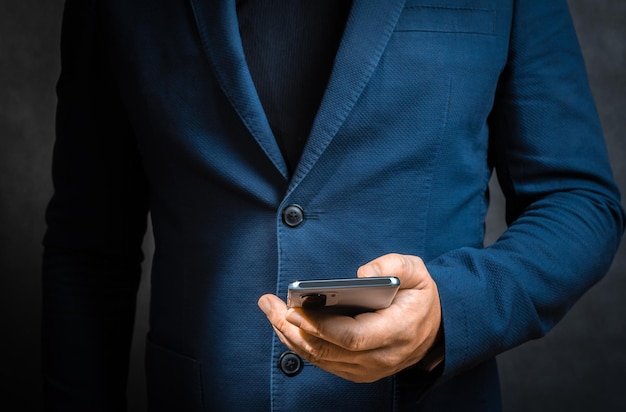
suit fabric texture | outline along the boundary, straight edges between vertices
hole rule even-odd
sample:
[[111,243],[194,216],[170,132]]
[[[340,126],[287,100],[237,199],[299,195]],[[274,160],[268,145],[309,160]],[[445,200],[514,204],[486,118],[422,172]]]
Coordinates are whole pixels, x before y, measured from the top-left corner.
[[[149,211],[155,239],[146,366],[150,411],[212,411],[216,410],[329,411],[496,411],[501,409],[495,355],[548,332],[584,292],[607,272],[623,231],[624,219],[572,23],[564,0],[354,0],[330,77],[299,163],[290,174],[270,128],[249,73],[239,35],[234,0],[66,0],[62,38],[62,70],[58,85],[57,134],[53,166],[55,193],[47,212],[44,265],[44,372],[49,410],[123,410],[128,359],[146,220]],[[357,267],[390,251],[421,256],[439,289],[445,337],[445,365],[440,376],[428,377],[413,369],[370,384],[349,383],[307,363],[296,377],[286,377],[276,365],[285,350],[256,303],[264,292],[286,297],[288,283],[294,280],[353,276]],[[506,198],[508,229],[494,245],[483,247],[489,180],[494,169]],[[296,228],[285,224],[281,213],[290,205],[299,205],[305,218]]]

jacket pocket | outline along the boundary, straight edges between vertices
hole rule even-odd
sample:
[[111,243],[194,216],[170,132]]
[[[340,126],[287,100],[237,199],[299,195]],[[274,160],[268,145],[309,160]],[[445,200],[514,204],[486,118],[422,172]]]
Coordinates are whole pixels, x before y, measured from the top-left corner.
[[157,345],[148,338],[146,349],[146,366],[148,402],[150,412],[169,411],[199,412],[204,410],[203,404],[202,376],[200,363],[193,359]]
[[414,5],[406,5],[395,28],[395,32],[412,31],[434,32],[449,33],[458,33],[495,35],[496,11],[489,9],[446,6]]

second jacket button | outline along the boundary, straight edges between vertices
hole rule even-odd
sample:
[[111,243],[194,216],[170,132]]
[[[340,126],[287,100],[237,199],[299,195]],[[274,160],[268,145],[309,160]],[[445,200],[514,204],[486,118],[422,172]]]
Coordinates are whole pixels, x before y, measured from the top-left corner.
[[289,377],[293,377],[300,373],[303,367],[303,361],[298,355],[291,351],[286,351],[279,357],[278,364],[279,367],[282,372]]

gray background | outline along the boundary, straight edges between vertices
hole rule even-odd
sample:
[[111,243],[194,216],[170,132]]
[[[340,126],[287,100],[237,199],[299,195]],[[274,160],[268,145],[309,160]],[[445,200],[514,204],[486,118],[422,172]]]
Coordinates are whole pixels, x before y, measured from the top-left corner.
[[[54,129],[55,83],[59,70],[59,33],[63,0],[3,0],[0,6],[0,352],[4,356],[0,365],[0,389],[3,404],[21,405],[16,410],[40,410],[41,404],[40,364],[40,245],[44,230],[43,216],[46,203],[52,192],[49,172]],[[626,246],[624,241],[610,273],[579,302],[566,317],[546,338],[528,343],[499,357],[505,411],[626,411],[626,308],[624,296],[626,289]],[[569,0],[587,65],[591,83],[605,131],[614,172],[622,191],[626,194],[626,141],[623,136],[626,114],[626,2],[619,0]],[[146,305],[148,284],[146,279],[141,287],[129,389],[131,411],[144,411],[143,348],[147,317]],[[494,240],[502,229],[502,199],[497,195],[489,216],[489,241]],[[145,244],[148,252],[153,248],[149,235]]]

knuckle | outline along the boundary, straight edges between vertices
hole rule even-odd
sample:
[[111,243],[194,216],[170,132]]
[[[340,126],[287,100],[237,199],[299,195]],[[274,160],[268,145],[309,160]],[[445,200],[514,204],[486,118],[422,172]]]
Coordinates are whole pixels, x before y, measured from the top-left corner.
[[287,330],[289,325],[290,325],[288,321],[284,318],[280,318],[275,321],[274,326],[276,329],[282,333],[285,333]]
[[396,254],[392,254],[393,263],[393,267],[395,267],[396,271],[403,272],[401,273],[406,272],[409,267],[410,269],[411,263],[407,256],[395,253]]
[[377,367],[376,369],[380,371],[392,371],[396,370],[398,365],[404,362],[404,357],[397,354],[393,352],[386,351],[386,352],[377,357],[374,363],[375,363]]
[[329,349],[327,345],[311,345],[307,351],[308,357],[307,355],[307,359],[311,364],[316,364],[326,359],[329,352]]
[[357,331],[349,330],[343,336],[341,341],[344,348],[350,351],[355,352],[361,351],[367,349],[367,336]]
[[405,271],[419,267],[423,265],[423,260],[420,256],[414,255],[394,254],[394,258],[398,267]]
[[413,264],[419,266],[423,266],[424,264],[424,263],[423,259],[419,256],[411,256],[412,261],[413,259]]
[[391,254],[387,255],[391,262],[396,264],[397,265],[403,265],[404,261],[404,255],[397,253],[389,253]]

